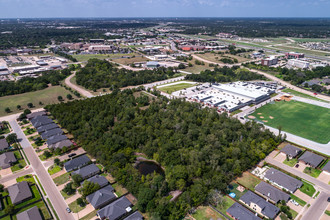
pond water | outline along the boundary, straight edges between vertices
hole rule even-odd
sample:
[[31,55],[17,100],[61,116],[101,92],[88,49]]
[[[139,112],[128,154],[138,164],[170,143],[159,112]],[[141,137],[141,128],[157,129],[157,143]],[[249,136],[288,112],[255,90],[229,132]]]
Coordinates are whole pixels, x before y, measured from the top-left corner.
[[154,171],[159,174],[164,175],[164,172],[160,165],[157,164],[157,163],[150,161],[141,161],[136,167],[141,174],[144,175],[150,174],[154,172]]

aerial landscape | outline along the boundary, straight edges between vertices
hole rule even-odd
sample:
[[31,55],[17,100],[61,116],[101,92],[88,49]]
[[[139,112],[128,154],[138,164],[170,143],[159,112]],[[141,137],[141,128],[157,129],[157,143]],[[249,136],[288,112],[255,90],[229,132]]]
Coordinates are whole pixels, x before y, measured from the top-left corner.
[[285,220],[330,220],[330,2],[326,0],[280,0],[274,3],[260,0],[208,0],[204,1],[146,0],[125,1],[97,0],[40,1],[0,0],[0,115],[0,220],[144,220],[258,220],[262,219]]

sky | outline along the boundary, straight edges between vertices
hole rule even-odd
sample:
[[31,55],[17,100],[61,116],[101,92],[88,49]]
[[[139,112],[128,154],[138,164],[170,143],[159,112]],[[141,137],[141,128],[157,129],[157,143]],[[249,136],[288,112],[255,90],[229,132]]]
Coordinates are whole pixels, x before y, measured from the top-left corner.
[[36,18],[81,17],[330,17],[330,0],[0,0],[0,18]]

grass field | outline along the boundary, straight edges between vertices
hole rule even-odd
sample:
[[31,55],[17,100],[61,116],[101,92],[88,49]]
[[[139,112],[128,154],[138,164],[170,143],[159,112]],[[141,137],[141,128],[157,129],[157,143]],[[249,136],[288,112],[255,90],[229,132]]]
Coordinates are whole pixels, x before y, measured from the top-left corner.
[[224,217],[217,212],[212,209],[211,207],[207,206],[199,206],[194,214],[191,215],[197,220],[201,220],[218,219],[225,219]]
[[69,204],[69,208],[70,208],[72,212],[77,213],[82,210],[86,207],[86,204],[83,206],[78,205],[77,200]]
[[53,180],[56,185],[60,185],[65,183],[69,181],[70,177],[70,174],[68,173],[64,173],[66,174],[62,174],[62,175],[55,178]]
[[52,175],[62,170],[62,168],[60,166],[56,165],[52,165],[52,166],[48,168],[48,172],[51,176]]
[[80,62],[88,61],[88,60],[93,58],[102,59],[108,59],[121,58],[123,56],[129,56],[138,55],[134,53],[129,53],[127,54],[87,54],[71,55],[75,58]]
[[292,194],[290,195],[291,199],[295,200],[298,204],[299,202],[299,205],[304,206],[307,204],[305,201],[296,196]]
[[242,177],[238,178],[236,181],[245,187],[250,189],[250,190],[254,191],[255,186],[259,184],[261,181],[261,180],[257,178],[248,172],[244,172],[246,173],[243,173]]
[[303,181],[303,185],[299,190],[304,193],[311,197],[313,196],[316,191],[313,185],[312,185],[308,183]]
[[221,64],[224,63],[220,61],[220,59],[225,58],[230,58],[237,59],[238,61],[238,63],[244,62],[250,60],[249,58],[245,58],[243,53],[241,56],[237,55],[225,54],[224,55],[213,53],[206,53],[204,54],[194,54],[201,58],[214,62]]
[[[12,112],[10,114],[21,112],[26,108],[28,103],[33,103],[34,107],[30,109],[39,108],[41,108],[49,104],[59,103],[58,99],[58,96],[62,96],[64,100],[67,100],[66,96],[68,95],[66,94],[71,94],[75,99],[76,97],[71,92],[60,86],[52,86],[54,87],[49,87],[45,89],[33,92],[30,92],[21,94],[2,97],[0,97],[0,116],[4,116],[9,114],[5,112],[5,107],[9,107]],[[17,105],[21,105],[23,109],[19,110],[17,109]],[[43,105],[40,105],[39,102],[43,102]]]
[[258,109],[251,115],[255,117],[255,120],[262,121],[266,125],[270,126],[274,128],[282,127],[282,130],[305,138],[319,143],[326,144],[330,141],[330,109],[325,108],[309,104],[296,101],[285,102],[284,100],[280,102],[276,102],[273,104],[269,104],[265,105]]
[[294,159],[290,159],[288,162],[286,159],[282,162],[285,164],[291,167],[296,166],[294,165],[298,163],[298,160],[296,158],[292,158]]
[[113,59],[113,61],[124,65],[128,65],[136,62],[143,62],[148,61],[150,60],[146,58],[139,55],[138,56],[130,58],[123,58],[117,59]]
[[306,167],[303,172],[315,178],[316,178],[321,174],[322,170],[311,168],[313,167]]
[[224,198],[225,200],[223,204],[221,205],[219,205],[216,207],[218,211],[219,209],[219,211],[224,214],[231,219],[226,213],[226,210],[230,207],[235,203],[233,200],[226,196]]
[[212,70],[215,68],[213,67],[209,67],[209,65],[208,64],[202,65],[196,65],[195,62],[196,59],[191,59],[193,60],[189,60],[188,63],[190,63],[194,66],[190,67],[186,67],[183,71],[190,72],[195,74],[199,74],[200,72],[205,70],[208,69]]
[[195,84],[185,83],[178,83],[180,84],[176,84],[163,87],[157,89],[159,90],[169,94],[172,94],[173,92],[188,88],[195,86]]
[[304,98],[315,100],[328,103],[327,101],[320,99],[314,96],[309,95],[299,92],[296,91],[291,89],[285,88],[287,89],[283,89],[282,91],[293,95],[296,96],[298,96]]

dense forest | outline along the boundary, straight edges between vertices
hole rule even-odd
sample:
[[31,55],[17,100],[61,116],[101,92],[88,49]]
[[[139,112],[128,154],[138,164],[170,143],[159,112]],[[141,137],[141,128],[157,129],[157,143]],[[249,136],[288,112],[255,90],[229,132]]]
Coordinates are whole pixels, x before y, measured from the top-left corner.
[[265,79],[262,75],[251,72],[245,69],[241,69],[239,66],[235,66],[230,68],[226,66],[222,67],[217,67],[217,66],[212,70],[205,70],[200,72],[200,74],[192,74],[186,75],[185,79],[194,81],[199,82],[225,82],[240,81],[238,80],[245,81],[256,80]]
[[111,63],[105,60],[94,59],[90,59],[85,67],[80,69],[76,74],[76,80],[77,84],[82,86],[88,89],[95,90],[101,88],[109,88],[111,89],[137,85],[163,80],[173,77],[175,73],[172,68],[165,68],[161,67],[153,70],[148,70],[136,71],[128,70],[124,68],[119,69],[118,67]]
[[[228,183],[243,172],[255,165],[274,149],[281,140],[268,130],[263,130],[263,125],[252,122],[242,124],[236,119],[231,119],[225,114],[218,114],[214,109],[202,108],[198,103],[190,103],[179,99],[169,100],[165,97],[160,96],[144,104],[148,108],[140,108],[140,101],[135,90],[114,90],[111,94],[89,99],[53,105],[46,107],[62,126],[74,135],[75,139],[87,152],[93,156],[122,184],[138,198],[138,209],[143,212],[148,212],[153,219],[181,219],[192,207],[196,207],[205,201],[211,189],[225,191]],[[165,170],[165,176],[155,173],[145,176],[140,174],[133,165],[135,161],[137,152],[157,161]],[[169,201],[172,197],[169,193],[175,190],[179,190],[183,192],[175,201]]]
[[0,81],[0,97],[10,95],[20,94],[22,93],[40,90],[48,87],[48,84],[55,85],[59,85],[60,81],[61,81],[71,74],[70,70],[69,69],[66,69],[62,70],[53,70],[40,73],[41,76],[37,77],[38,78],[29,77],[25,77],[17,81]]
[[256,69],[271,73],[275,75],[277,77],[289,82],[294,85],[302,87],[305,87],[317,92],[323,92],[327,94],[330,94],[330,88],[329,90],[325,87],[327,86],[318,85],[314,85],[309,87],[305,82],[313,79],[319,79],[326,78],[330,76],[330,66],[321,67],[317,67],[311,70],[303,70],[289,69],[285,67],[284,68],[280,67],[271,67],[260,65],[258,65],[254,63],[247,63],[243,65],[249,68]]

